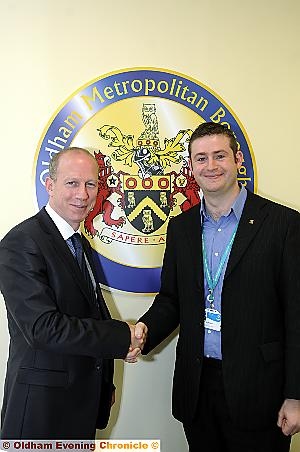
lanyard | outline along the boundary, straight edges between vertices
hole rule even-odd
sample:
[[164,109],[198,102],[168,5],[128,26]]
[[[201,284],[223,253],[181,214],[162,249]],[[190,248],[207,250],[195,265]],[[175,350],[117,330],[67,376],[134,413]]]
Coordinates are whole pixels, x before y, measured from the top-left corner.
[[237,230],[238,224],[237,224],[234,230],[230,240],[225,249],[216,272],[214,276],[210,273],[208,266],[208,262],[206,250],[205,243],[204,231],[202,229],[202,244],[203,262],[206,280],[209,288],[209,293],[207,297],[207,300],[213,308],[214,297],[213,292],[219,280],[220,276],[225,264],[228,257],[230,253]]

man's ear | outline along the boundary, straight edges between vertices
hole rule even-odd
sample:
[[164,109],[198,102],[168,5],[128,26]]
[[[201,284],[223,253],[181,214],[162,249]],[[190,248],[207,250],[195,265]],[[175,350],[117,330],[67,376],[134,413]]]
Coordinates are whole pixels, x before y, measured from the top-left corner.
[[242,151],[238,150],[235,156],[235,161],[237,165],[238,170],[242,165],[242,164],[244,161],[244,159]]
[[53,192],[53,185],[54,181],[48,176],[45,181],[45,187],[49,195],[50,197],[51,195],[52,190]]

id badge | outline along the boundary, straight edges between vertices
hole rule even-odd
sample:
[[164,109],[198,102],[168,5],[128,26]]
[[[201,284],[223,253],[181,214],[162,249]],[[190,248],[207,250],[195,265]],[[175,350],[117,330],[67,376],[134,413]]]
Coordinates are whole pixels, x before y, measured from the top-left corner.
[[220,331],[221,329],[221,314],[218,310],[210,308],[206,308],[205,311],[205,318],[204,327],[208,329],[216,331]]

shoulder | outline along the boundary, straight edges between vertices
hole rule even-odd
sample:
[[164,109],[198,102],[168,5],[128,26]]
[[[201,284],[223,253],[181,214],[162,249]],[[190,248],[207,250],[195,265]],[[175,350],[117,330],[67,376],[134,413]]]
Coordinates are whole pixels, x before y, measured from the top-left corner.
[[200,222],[200,204],[197,204],[189,209],[188,211],[183,212],[175,217],[171,217],[169,224],[172,226],[176,227],[180,227],[180,226],[184,227],[191,222],[198,221]]
[[43,209],[31,217],[28,218],[16,225],[9,231],[7,233],[3,238],[0,243],[2,245],[9,241],[13,239],[18,240],[24,240],[30,237],[33,239],[37,238],[37,237],[42,229],[41,225],[43,220],[47,221],[47,217],[49,218],[46,212]]
[[246,203],[245,202],[245,207],[250,207],[248,206],[254,207],[260,210],[265,210],[268,214],[278,218],[287,219],[285,220],[293,219],[296,221],[300,221],[300,214],[297,210],[275,201],[269,199],[254,193],[248,191]]

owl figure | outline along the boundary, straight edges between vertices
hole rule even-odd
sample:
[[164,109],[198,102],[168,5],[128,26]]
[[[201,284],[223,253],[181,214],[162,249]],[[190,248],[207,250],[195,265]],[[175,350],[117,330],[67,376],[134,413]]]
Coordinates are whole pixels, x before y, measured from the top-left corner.
[[155,104],[143,104],[142,113],[142,118],[145,128],[140,137],[140,139],[158,139],[158,135],[159,131],[158,126],[158,120],[156,114],[156,109]]
[[144,225],[144,227],[142,230],[143,232],[148,233],[152,232],[154,230],[154,226],[153,222],[152,213],[150,209],[144,209],[143,212],[142,220]]

